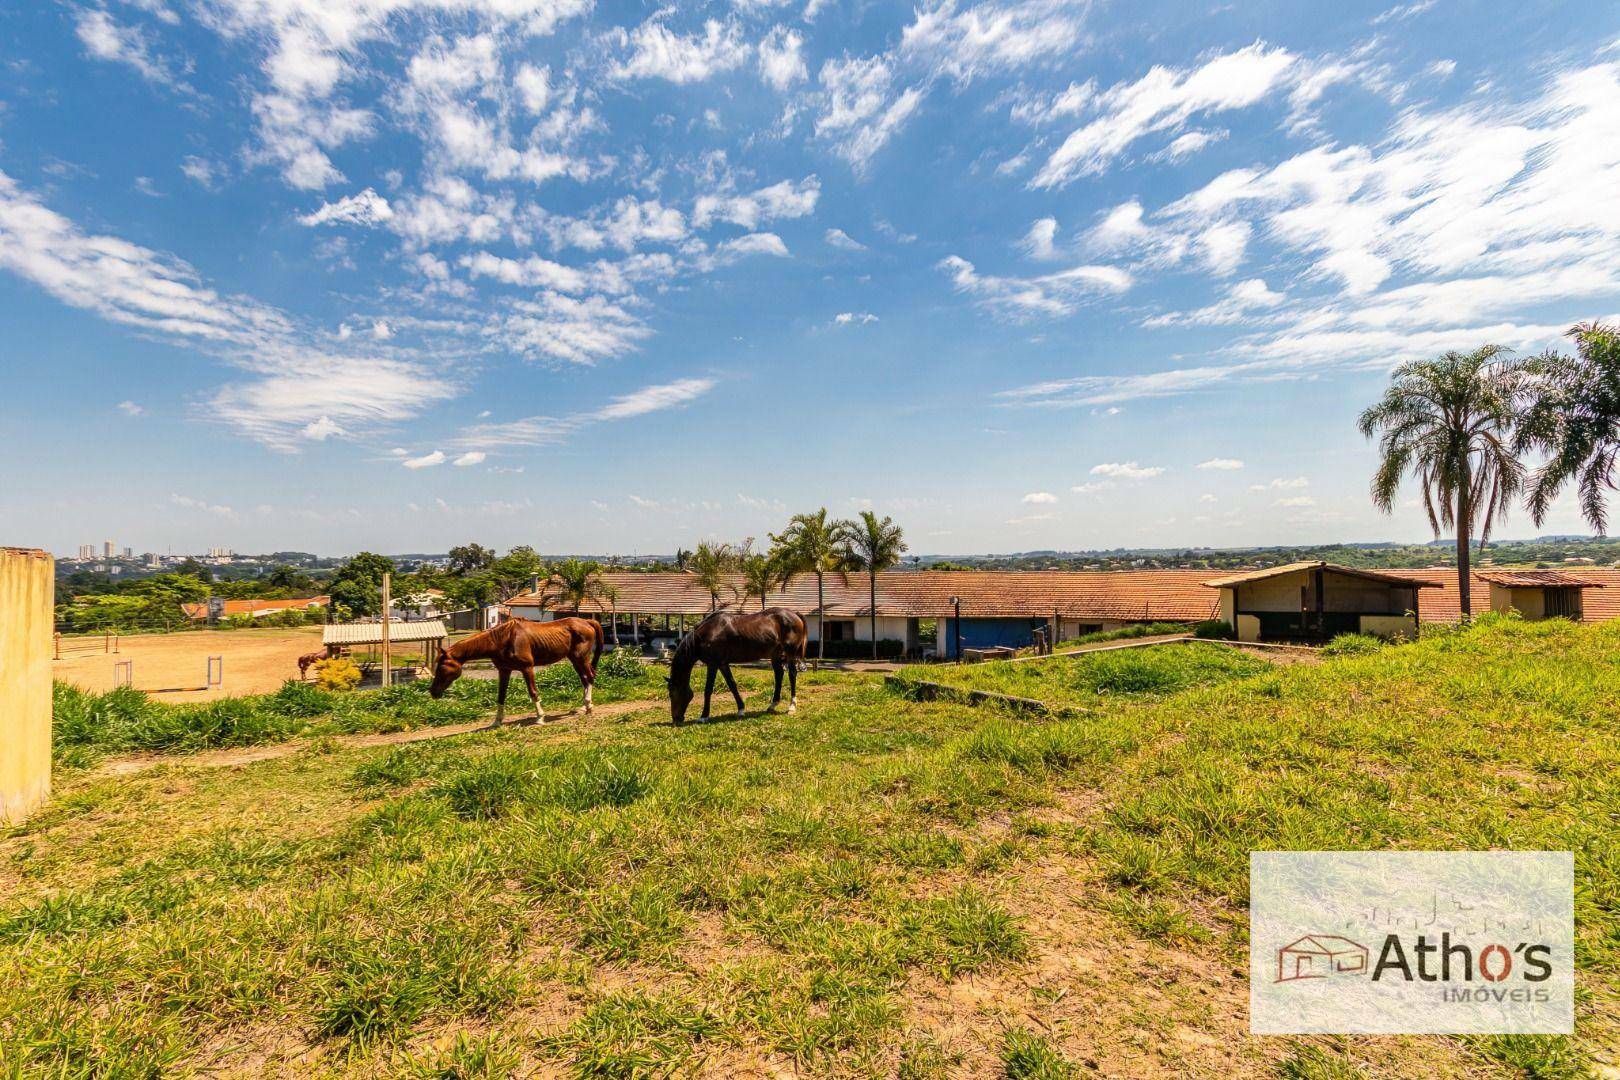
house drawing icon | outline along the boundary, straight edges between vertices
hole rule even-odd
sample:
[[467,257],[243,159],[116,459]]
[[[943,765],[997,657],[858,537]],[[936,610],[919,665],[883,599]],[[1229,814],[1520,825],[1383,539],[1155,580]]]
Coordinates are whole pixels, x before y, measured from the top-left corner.
[[1338,974],[1361,974],[1367,971],[1369,951],[1365,946],[1343,936],[1308,934],[1277,950],[1277,982],[1322,978]]

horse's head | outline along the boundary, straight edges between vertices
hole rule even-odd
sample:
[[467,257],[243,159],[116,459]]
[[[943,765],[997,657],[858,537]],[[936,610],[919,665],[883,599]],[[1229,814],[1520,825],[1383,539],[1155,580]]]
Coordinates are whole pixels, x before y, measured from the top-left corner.
[[688,708],[693,698],[693,693],[689,681],[671,676],[666,681],[670,699],[672,722],[677,725],[683,723]]
[[436,700],[441,698],[450,685],[461,675],[463,664],[449,653],[449,651],[441,652],[436,663],[432,682],[429,689],[430,697]]

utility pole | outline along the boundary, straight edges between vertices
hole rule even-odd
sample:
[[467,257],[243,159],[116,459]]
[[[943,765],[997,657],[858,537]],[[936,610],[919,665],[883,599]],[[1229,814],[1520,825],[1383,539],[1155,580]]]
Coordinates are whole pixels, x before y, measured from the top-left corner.
[[381,687],[388,688],[391,684],[391,624],[390,620],[391,600],[391,574],[385,571],[382,576],[381,592],[382,602],[381,643],[382,670],[381,675]]

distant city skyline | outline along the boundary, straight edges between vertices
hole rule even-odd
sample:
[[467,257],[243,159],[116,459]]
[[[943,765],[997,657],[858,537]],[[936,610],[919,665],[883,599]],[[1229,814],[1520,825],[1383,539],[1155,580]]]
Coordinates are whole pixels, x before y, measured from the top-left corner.
[[[0,10],[0,433],[27,463],[0,485],[1,542],[75,552],[88,536],[158,553],[206,542],[240,551],[442,550],[461,542],[628,555],[769,534],[799,510],[892,514],[917,552],[1321,544],[1345,537],[1427,538],[1414,489],[1385,518],[1366,494],[1377,459],[1354,425],[1399,360],[1495,342],[1527,354],[1558,346],[1571,323],[1620,314],[1620,7],[1602,3],[1088,4],[1051,0],[871,5],[825,2],[665,7],[553,0],[98,3],[73,0]],[[1540,528],[1510,518],[1508,533],[1586,532],[1567,498]]]

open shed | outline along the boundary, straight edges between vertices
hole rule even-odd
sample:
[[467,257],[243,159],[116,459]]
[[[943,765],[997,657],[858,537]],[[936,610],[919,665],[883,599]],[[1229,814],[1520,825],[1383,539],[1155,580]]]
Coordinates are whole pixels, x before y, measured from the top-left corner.
[[1343,633],[1360,632],[1388,638],[1416,635],[1419,616],[1419,592],[1436,585],[1391,573],[1348,567],[1312,560],[1208,580],[1204,585],[1220,590],[1220,617],[1234,627],[1239,641],[1324,641]]
[[[423,668],[431,667],[436,661],[448,633],[442,620],[406,621],[395,619],[389,622],[389,640],[391,657],[397,662],[412,647],[420,647]],[[382,642],[382,623],[377,621],[325,625],[323,629],[323,641],[328,657],[343,655],[353,649],[380,649]],[[362,664],[362,669],[368,671],[372,665]]]

